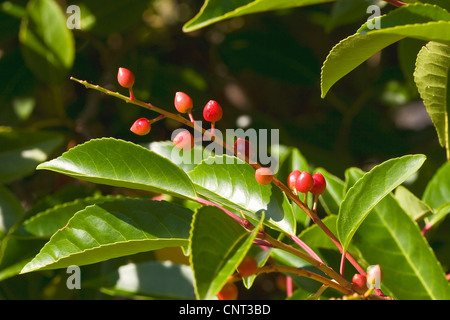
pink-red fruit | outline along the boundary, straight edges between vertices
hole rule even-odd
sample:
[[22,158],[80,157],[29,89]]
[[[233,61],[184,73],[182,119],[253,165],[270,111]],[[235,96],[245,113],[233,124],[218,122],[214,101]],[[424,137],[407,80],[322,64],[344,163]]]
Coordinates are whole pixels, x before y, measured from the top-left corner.
[[173,140],[173,143],[178,149],[183,150],[190,150],[193,148],[194,144],[194,140],[192,135],[189,131],[185,130],[183,130],[178,133]]
[[179,113],[186,113],[191,111],[193,107],[193,102],[189,95],[186,94],[182,92],[176,92],[174,102],[175,107]]
[[298,192],[305,193],[309,192],[312,188],[314,184],[314,181],[312,177],[307,171],[303,172],[298,176],[296,183],[296,189]]
[[293,191],[297,190],[296,189],[296,182],[298,178],[298,176],[302,173],[297,169],[293,171],[289,174],[287,181],[288,183],[288,187]]
[[353,288],[354,288],[356,292],[363,293],[368,290],[367,285],[367,281],[366,277],[360,274],[355,274],[352,279]]
[[205,120],[211,122],[216,122],[220,120],[221,120],[223,113],[221,106],[215,101],[214,100],[210,100],[205,106],[203,111],[203,115]]
[[313,194],[319,194],[317,195],[324,193],[326,188],[326,181],[322,174],[317,172],[312,176],[314,183],[312,189],[309,191]]
[[245,276],[243,277],[248,277],[254,274],[258,268],[258,264],[256,260],[251,256],[246,256],[242,261],[238,267],[237,269],[240,275]]
[[226,283],[219,293],[217,295],[218,299],[221,300],[236,300],[238,295],[238,290],[237,286],[233,283],[229,282],[230,283]]
[[145,135],[149,133],[151,129],[151,126],[149,120],[146,118],[140,118],[135,121],[131,127],[130,130],[134,133],[141,136]]
[[117,78],[118,81],[121,86],[126,88],[130,88],[134,85],[135,79],[135,77],[133,73],[129,70],[125,68],[119,68]]
[[255,172],[255,178],[257,181],[259,183],[263,185],[267,185],[271,183],[273,179],[273,175],[272,171],[268,168],[260,167],[262,168],[258,168]]

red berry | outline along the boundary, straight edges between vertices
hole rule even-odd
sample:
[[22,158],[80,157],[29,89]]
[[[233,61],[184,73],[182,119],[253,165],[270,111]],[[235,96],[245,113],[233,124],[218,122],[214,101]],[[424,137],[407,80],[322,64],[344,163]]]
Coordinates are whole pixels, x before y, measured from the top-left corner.
[[288,183],[288,187],[293,191],[297,190],[296,189],[296,182],[298,178],[298,176],[302,173],[297,169],[293,171],[289,174],[287,181]]
[[243,138],[238,138],[235,143],[234,146],[234,150],[237,157],[242,160],[245,160],[245,156],[251,160],[254,156],[254,152],[255,154],[253,147],[248,140],[242,139]]
[[352,282],[354,289],[358,292],[362,293],[368,290],[367,285],[366,281],[367,281],[366,277],[360,274],[355,274],[352,279]]
[[263,185],[267,185],[271,183],[273,179],[273,175],[272,171],[268,168],[260,167],[262,168],[258,168],[255,172],[255,178],[257,181],[259,183]]
[[242,261],[238,267],[237,269],[239,273],[240,274],[245,277],[248,277],[254,274],[256,271],[258,267],[258,263],[257,262],[254,258],[250,256],[246,256]]
[[238,290],[237,286],[233,283],[226,283],[219,293],[217,295],[218,299],[221,300],[236,300],[238,295]]
[[151,126],[149,120],[146,118],[139,118],[141,119],[137,119],[133,124],[130,129],[132,132],[138,135],[145,135],[149,133],[151,129]]
[[313,176],[314,184],[311,190],[309,191],[313,194],[323,194],[326,188],[326,181],[322,174],[320,173],[315,173]]
[[297,191],[302,193],[306,193],[310,191],[314,184],[314,181],[312,177],[307,171],[303,172],[298,176],[296,183],[296,189]]
[[192,135],[189,131],[185,130],[183,130],[178,133],[173,140],[173,144],[178,148],[184,150],[190,150],[193,148],[194,144],[194,140]]
[[186,94],[182,92],[176,92],[175,98],[174,101],[175,108],[176,108],[178,112],[183,113],[190,112],[193,107],[193,102],[191,98]]
[[203,111],[203,115],[205,120],[211,122],[216,122],[220,120],[221,120],[223,113],[221,106],[215,101],[214,100],[210,100],[205,106]]
[[133,73],[129,70],[125,68],[119,68],[117,78],[118,81],[121,86],[126,88],[130,88],[134,85],[135,79],[135,77]]

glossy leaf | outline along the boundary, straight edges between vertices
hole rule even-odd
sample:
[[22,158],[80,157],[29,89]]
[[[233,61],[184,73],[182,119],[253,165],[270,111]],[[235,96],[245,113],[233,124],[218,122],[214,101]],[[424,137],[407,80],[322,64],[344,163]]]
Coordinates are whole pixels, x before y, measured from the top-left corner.
[[193,182],[198,193],[211,200],[247,214],[253,220],[259,221],[262,213],[264,212],[266,219],[265,223],[270,226],[286,232],[290,234],[295,234],[295,218],[290,204],[287,197],[279,188],[271,185],[261,185],[255,179],[255,170],[248,164],[233,157],[225,156],[217,156],[207,159],[193,170],[189,174]]
[[350,72],[377,52],[390,45],[406,37],[414,38],[423,40],[448,42],[450,39],[450,16],[446,10],[432,5],[418,3],[404,6],[390,12],[386,16],[379,17],[380,29],[370,29],[375,21],[370,21],[362,26],[357,33],[343,40],[332,49],[322,67],[322,78],[321,83],[322,97],[324,97],[332,86],[341,78]]
[[364,259],[369,265],[380,264],[383,271],[382,289],[389,290],[395,299],[410,300],[421,300],[425,299],[448,300],[450,296],[450,289],[444,273],[432,250],[425,239],[421,234],[417,224],[400,207],[392,195],[388,195],[376,206],[362,224],[355,235],[353,245],[358,247]]
[[414,221],[418,221],[428,216],[433,214],[433,210],[424,202],[418,198],[410,191],[406,187],[400,186],[395,190],[395,197],[397,201],[402,208]]
[[398,158],[391,159],[373,168],[362,176],[349,190],[342,201],[337,222],[337,235],[345,251],[349,245],[350,241],[357,229],[377,203],[393,190],[407,179],[421,167],[426,158],[424,155],[409,155]]
[[182,169],[186,172],[193,170],[197,164],[201,163],[202,160],[210,156],[209,152],[204,154],[204,149],[202,146],[194,145],[194,148],[189,151],[180,150],[174,146],[172,141],[155,141],[157,142],[152,142],[148,145],[148,149],[164,157],[171,161]]
[[208,206],[199,209],[194,215],[191,232],[190,245],[190,262],[194,273],[195,285],[195,290],[197,298],[203,300],[209,300],[214,298],[226,282],[228,278],[236,269],[249,250],[258,232],[260,225],[255,226],[255,229],[250,233],[234,220],[218,208]]
[[423,100],[429,115],[436,129],[440,144],[442,147],[446,148],[448,158],[450,158],[450,141],[449,130],[448,99],[449,95],[448,88],[448,73],[450,65],[450,45],[431,41],[424,46],[420,51],[417,57],[416,64],[416,68],[414,74],[414,79],[421,97]]
[[75,56],[75,45],[73,36],[71,31],[67,28],[65,15],[56,1],[52,0],[31,0],[27,6],[27,16],[23,21],[20,28],[19,38],[22,48],[23,55],[26,63],[36,76],[42,81],[52,84],[56,84],[63,79],[71,68],[73,64]]
[[66,152],[57,158],[39,165],[36,169],[47,169],[79,179],[96,183],[168,194],[186,198],[195,198],[195,192],[189,177],[177,166],[165,158],[145,148],[126,141],[109,138],[91,140]]
[[20,131],[5,128],[0,130],[0,142],[1,146],[0,153],[0,183],[9,183],[33,173],[37,165],[46,160],[51,152],[62,143],[62,136],[56,133],[46,132]]
[[422,198],[424,202],[428,204],[432,208],[436,210],[441,206],[449,202],[450,202],[450,162],[448,161],[441,166],[428,183],[425,190]]
[[36,257],[23,268],[21,273],[46,269],[64,268],[73,265],[81,266],[119,257],[166,247],[183,246],[188,245],[189,232],[192,215],[191,211],[165,201],[137,200],[128,199],[102,203],[89,206],[75,214],[66,227],[54,234]]
[[[101,286],[101,290],[109,294],[118,295],[128,297],[145,297],[159,299],[195,299],[194,282],[192,270],[189,266],[185,265],[176,264],[170,261],[150,261],[139,263],[131,263],[121,266],[116,270],[105,275],[101,278],[107,283]],[[82,287],[94,286],[92,284],[83,282]]]
[[184,25],[183,30],[186,32],[190,32],[220,21],[231,18],[254,13],[275,10],[297,7],[318,4],[332,1],[334,0],[249,0],[231,1],[209,0],[205,0],[205,2],[198,14]]
[[112,196],[97,196],[95,197],[90,197],[82,199],[78,199],[74,201],[55,206],[33,216],[22,223],[13,234],[15,237],[26,238],[48,238],[60,229],[64,227],[73,215],[79,211],[83,210],[87,206],[108,201],[113,201],[118,199],[120,197]]

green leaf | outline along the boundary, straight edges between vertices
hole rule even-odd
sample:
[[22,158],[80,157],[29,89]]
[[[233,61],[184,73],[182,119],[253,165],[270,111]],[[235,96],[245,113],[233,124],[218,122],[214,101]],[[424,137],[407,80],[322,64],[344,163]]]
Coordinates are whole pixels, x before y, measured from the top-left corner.
[[38,213],[25,221],[14,231],[13,236],[23,238],[48,238],[60,229],[63,228],[74,214],[86,208],[87,206],[108,201],[113,201],[119,199],[121,196],[96,196],[82,199],[78,199],[74,201],[55,206],[42,212]]
[[0,128],[0,145],[2,146],[0,150],[0,183],[8,183],[33,173],[38,164],[46,160],[48,156],[55,148],[61,144],[63,140],[61,135],[55,133],[47,132],[19,131],[6,128]]
[[337,231],[338,237],[345,251],[347,249],[351,239],[360,225],[369,214],[376,204],[394,189],[406,180],[421,167],[426,158],[424,155],[409,155],[398,158],[391,159],[373,168],[362,176],[349,190],[342,201],[337,222]]
[[19,37],[25,62],[35,75],[42,81],[52,84],[56,84],[65,78],[68,72],[72,67],[75,56],[75,45],[72,33],[67,27],[65,15],[55,0],[31,0],[27,6],[27,17],[23,20],[20,28]]
[[406,213],[411,216],[414,221],[418,221],[428,216],[433,214],[433,210],[424,202],[419,199],[410,191],[406,187],[400,186],[395,190],[395,197],[399,204]]
[[118,257],[167,247],[184,246],[188,245],[189,232],[192,215],[191,211],[173,204],[164,201],[138,200],[127,199],[102,203],[89,206],[75,214],[66,227],[54,234],[36,257],[23,268],[21,273],[47,269],[65,268],[71,265],[81,266],[107,260]]
[[192,198],[196,196],[192,183],[185,172],[167,159],[145,148],[126,141],[109,138],[91,140],[71,149],[57,158],[39,165],[36,169],[45,169],[57,172],[79,179],[96,183],[168,194],[186,198]]
[[236,0],[230,1],[210,0],[206,0],[200,11],[196,16],[186,23],[183,27],[183,32],[190,32],[223,20],[248,14],[297,7],[317,4],[329,2],[334,0],[252,0]]
[[427,299],[448,300],[450,296],[450,289],[444,273],[432,250],[425,239],[421,234],[417,225],[408,214],[403,211],[392,195],[388,195],[373,209],[371,213],[363,222],[355,235],[353,245],[358,247],[364,259],[369,265],[379,264],[383,270],[382,290],[387,289],[396,299],[409,300],[420,300]]
[[[170,261],[151,261],[139,263],[131,263],[121,266],[116,270],[107,274],[101,278],[107,283],[101,287],[101,291],[115,296],[119,295],[129,297],[147,297],[159,299],[195,299],[194,282],[192,270],[189,266],[177,264]],[[80,284],[83,288],[87,286],[93,286],[89,283],[84,283]]]
[[441,166],[428,183],[425,190],[423,195],[422,200],[432,208],[436,210],[441,206],[449,202],[450,202],[450,162],[448,161]]
[[2,238],[6,235],[11,228],[22,219],[24,215],[24,211],[19,201],[12,192],[5,187],[0,184],[0,243]]
[[450,159],[450,146],[448,108],[448,100],[449,93],[447,88],[448,80],[448,75],[450,64],[450,47],[449,45],[431,41],[422,48],[417,56],[416,67],[414,74],[414,79],[418,89],[420,96],[423,100],[429,115],[435,127],[439,139],[440,145],[446,149],[447,153],[447,158]]
[[155,141],[148,144],[148,149],[166,158],[178,166],[186,172],[190,171],[194,169],[198,163],[200,163],[205,156],[203,147],[196,144],[195,143],[194,148],[189,151],[181,150],[175,147],[172,141]]
[[339,43],[331,50],[322,67],[321,83],[322,97],[324,97],[332,86],[341,78],[350,72],[374,54],[395,42],[407,37],[430,41],[450,42],[450,16],[446,10],[435,6],[419,3],[401,7],[390,12],[386,16],[379,17],[380,29],[369,29],[373,22],[371,21],[365,24],[359,29],[357,33],[343,40]]
[[234,209],[238,211],[242,211],[252,219],[258,221],[264,211],[266,219],[265,223],[270,226],[291,234],[295,234],[296,223],[292,208],[286,195],[277,187],[270,185],[261,185],[255,179],[255,170],[248,164],[233,157],[224,155],[212,157],[205,160],[189,173],[197,192],[212,201]]
[[207,206],[199,209],[194,215],[191,231],[190,246],[191,255],[190,260],[194,274],[196,295],[198,299],[209,300],[214,298],[226,282],[229,276],[234,273],[237,267],[249,250],[254,240],[261,225],[255,226],[255,229],[250,233],[234,220],[218,208]]

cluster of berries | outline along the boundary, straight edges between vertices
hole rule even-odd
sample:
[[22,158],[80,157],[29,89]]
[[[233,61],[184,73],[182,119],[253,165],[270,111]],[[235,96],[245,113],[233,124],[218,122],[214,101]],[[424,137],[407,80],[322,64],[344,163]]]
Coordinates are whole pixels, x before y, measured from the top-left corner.
[[[326,182],[323,176],[319,172],[311,176],[308,172],[302,172],[295,170],[288,177],[288,187],[295,192],[318,194],[322,194],[325,190],[326,186]],[[210,100],[205,106],[203,110],[203,116],[205,120],[211,123],[211,134],[214,135],[215,122],[220,121],[224,113],[221,107],[215,100]],[[174,100],[174,105],[177,111],[183,114],[188,113],[191,122],[195,122],[192,115],[193,101],[190,96],[183,92],[176,92]],[[193,148],[194,144],[194,139],[191,133],[187,130],[182,130],[173,138],[173,144],[181,150],[189,150]],[[130,98],[134,98],[132,90],[135,80],[134,74],[129,70],[125,68],[119,68],[117,76],[118,83],[123,87],[129,89],[130,93]],[[247,140],[239,138],[235,141],[234,150],[235,154],[239,157],[245,157],[252,160],[254,156],[254,151],[251,145]],[[145,135],[149,133],[151,129],[151,124],[160,118],[153,119],[141,118],[135,121],[129,130],[138,135]],[[260,167],[255,172],[255,178],[261,185],[269,185],[273,180],[273,174],[269,168]]]
[[[221,120],[223,113],[221,106],[215,100],[210,100],[205,106],[203,110],[203,116],[205,120],[211,123],[211,134],[214,135],[215,122]],[[191,122],[195,122],[192,115],[193,102],[190,96],[182,92],[176,92],[174,100],[174,105],[177,111],[181,113],[188,113]],[[173,140],[174,145],[179,149],[188,150],[192,149],[194,142],[192,134],[187,129],[179,132]],[[130,93],[130,98],[134,98],[132,90],[135,80],[134,74],[129,70],[125,68],[119,68],[117,76],[118,83],[123,87],[129,89]],[[149,133],[151,129],[151,124],[157,120],[155,119],[151,120],[146,118],[140,118],[134,122],[130,129],[132,132],[138,135],[145,135]]]

